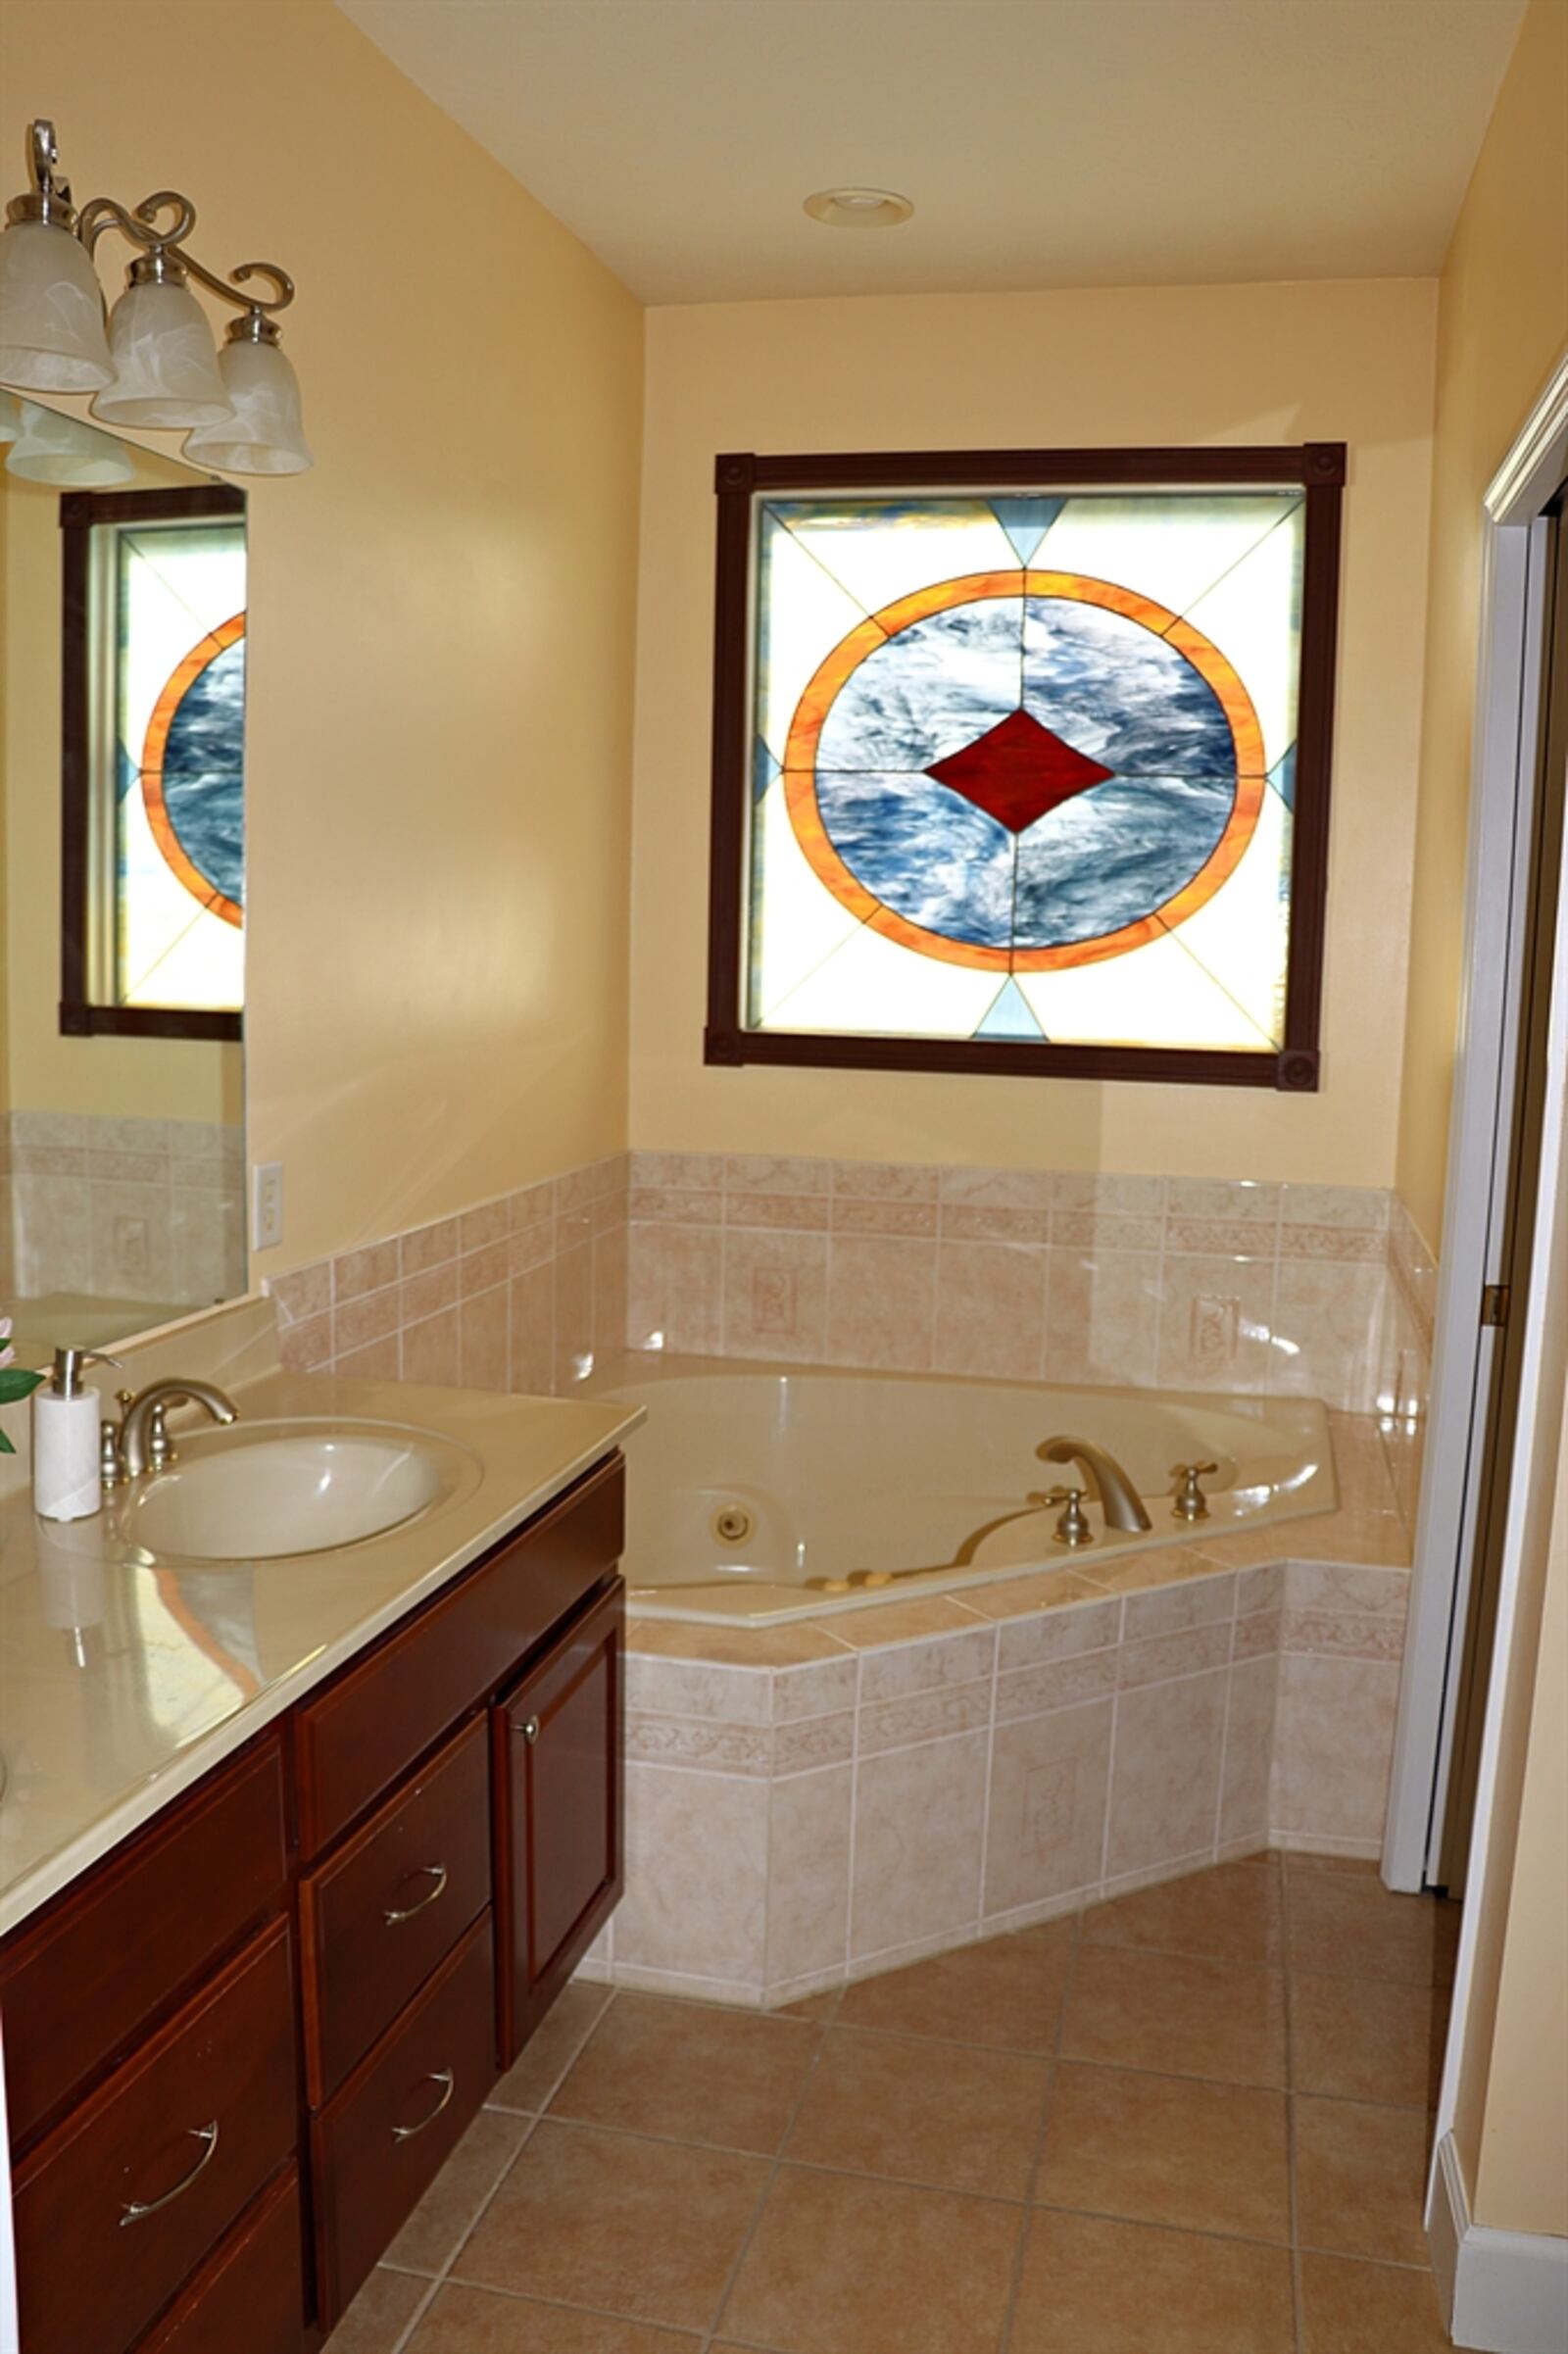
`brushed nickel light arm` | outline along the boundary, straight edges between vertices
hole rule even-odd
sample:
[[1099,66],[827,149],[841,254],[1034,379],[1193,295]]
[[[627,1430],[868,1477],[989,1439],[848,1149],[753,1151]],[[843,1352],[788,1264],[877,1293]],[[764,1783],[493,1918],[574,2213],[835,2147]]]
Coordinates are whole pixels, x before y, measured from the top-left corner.
[[[26,129],[29,187],[7,206],[0,245],[0,383],[24,392],[91,393],[91,415],[114,426],[186,432],[185,455],[210,467],[242,473],[282,474],[304,470],[312,462],[301,426],[298,383],[279,346],[278,316],[295,301],[295,281],[278,264],[253,259],[220,275],[190,251],[197,216],[192,200],[177,189],[158,189],[132,207],[105,194],[74,208],[51,122],[38,118]],[[125,289],[107,318],[95,261],[99,241],[114,230],[132,248]],[[220,355],[190,284],[236,312]]]
[[[178,191],[165,190],[149,196],[131,212],[111,197],[96,197],[81,207],[76,233],[89,255],[95,255],[98,239],[112,226],[141,250],[141,258],[131,266],[136,282],[159,282],[176,270],[198,280],[207,290],[237,309],[267,318],[288,307],[295,300],[295,282],[279,266],[259,260],[240,264],[225,280],[210,270],[189,251],[185,242],[195,226],[196,211],[190,200]],[[242,290],[254,277],[271,281],[271,296]],[[158,216],[172,210],[174,219],[161,225]]]

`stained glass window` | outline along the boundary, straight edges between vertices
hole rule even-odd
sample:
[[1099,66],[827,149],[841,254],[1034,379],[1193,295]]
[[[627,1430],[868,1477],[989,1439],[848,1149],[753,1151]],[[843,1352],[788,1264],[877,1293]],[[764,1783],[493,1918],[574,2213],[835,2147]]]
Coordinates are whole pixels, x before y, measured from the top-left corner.
[[[734,956],[736,1023],[709,1042],[710,1059],[874,1059],[844,1051],[781,1053],[783,1042],[881,1042],[877,1060],[917,1062],[919,1043],[986,1046],[985,1067],[1070,1067],[1060,1050],[1207,1056],[1216,1076],[1281,1084],[1281,1058],[1315,1048],[1315,975],[1293,966],[1309,488],[1299,451],[1275,482],[875,492],[750,487],[744,497],[750,625],[744,682],[725,681],[725,616],[721,611],[716,830],[739,848],[739,937],[714,914],[714,1012],[723,1014],[726,958]],[[1312,845],[1321,848],[1327,730],[1314,715]],[[737,717],[745,732],[743,762],[724,731]],[[1299,993],[1310,982],[1311,1041]],[[1313,1084],[1304,1064],[1285,1084]]]
[[68,605],[80,604],[82,709],[79,730],[67,729],[66,812],[68,851],[74,826],[82,836],[83,915],[78,956],[82,1027],[145,1028],[232,1025],[243,1003],[246,535],[239,499],[227,491],[89,497],[69,502],[79,541]]

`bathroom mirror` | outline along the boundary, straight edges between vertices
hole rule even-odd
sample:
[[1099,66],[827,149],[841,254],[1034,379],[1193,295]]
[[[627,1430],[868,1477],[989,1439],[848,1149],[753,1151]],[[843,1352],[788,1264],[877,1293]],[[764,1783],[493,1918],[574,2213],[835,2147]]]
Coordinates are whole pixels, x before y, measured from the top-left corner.
[[45,405],[0,392],[0,1315],[12,1316],[20,1360],[41,1364],[58,1343],[96,1348],[245,1291],[243,1115],[245,497],[232,486]]

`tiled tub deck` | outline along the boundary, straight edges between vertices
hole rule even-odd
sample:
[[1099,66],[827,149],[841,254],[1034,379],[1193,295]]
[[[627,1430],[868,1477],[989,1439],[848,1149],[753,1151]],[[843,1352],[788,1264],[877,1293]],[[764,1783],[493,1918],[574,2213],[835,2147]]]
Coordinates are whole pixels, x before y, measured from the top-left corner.
[[630,1986],[766,2008],[1264,1845],[1373,1859],[1380,1850],[1408,1585],[1409,1545],[1383,1427],[1376,1418],[1332,1416],[1340,1509],[1262,1531],[1053,1570],[984,1587],[759,1631],[633,1617],[628,1674],[628,1889],[583,1975]]

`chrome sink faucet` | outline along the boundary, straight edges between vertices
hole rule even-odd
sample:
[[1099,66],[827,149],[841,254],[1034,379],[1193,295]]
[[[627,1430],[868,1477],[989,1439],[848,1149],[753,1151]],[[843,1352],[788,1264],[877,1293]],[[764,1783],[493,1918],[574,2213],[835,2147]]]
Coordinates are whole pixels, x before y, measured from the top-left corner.
[[1126,1471],[1114,1457],[1097,1444],[1064,1435],[1043,1443],[1036,1451],[1040,1459],[1059,1463],[1076,1463],[1082,1468],[1102,1507],[1106,1525],[1128,1534],[1150,1532],[1152,1524]]
[[124,1477],[131,1480],[147,1470],[165,1468],[176,1459],[173,1442],[166,1427],[167,1408],[185,1401],[201,1405],[216,1424],[230,1425],[238,1418],[238,1408],[220,1389],[194,1378],[172,1378],[154,1382],[133,1396],[122,1393],[122,1415],[118,1437],[118,1450]]

